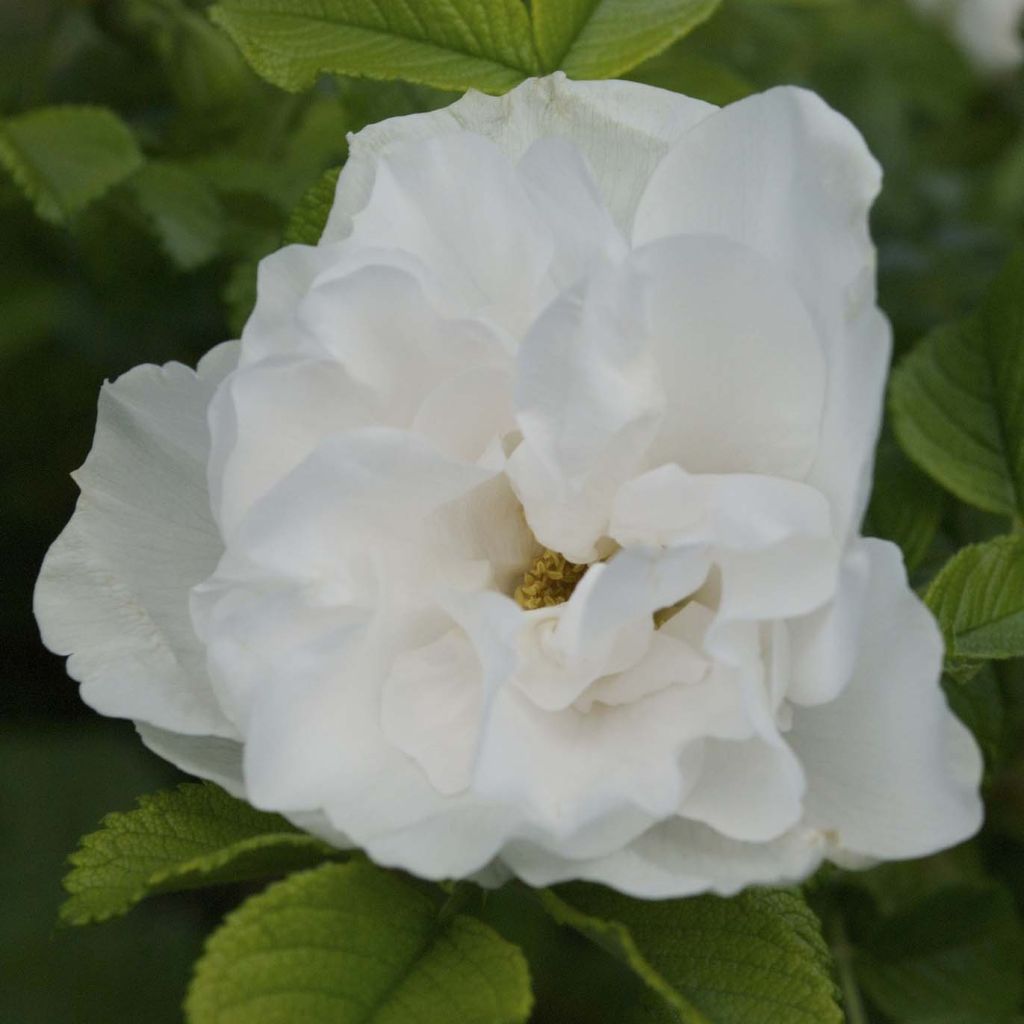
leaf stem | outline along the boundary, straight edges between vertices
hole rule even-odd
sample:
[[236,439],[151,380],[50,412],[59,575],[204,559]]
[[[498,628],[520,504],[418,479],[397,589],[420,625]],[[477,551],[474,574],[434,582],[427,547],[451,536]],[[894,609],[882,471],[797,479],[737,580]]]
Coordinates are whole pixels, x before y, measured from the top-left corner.
[[847,1024],[871,1024],[855,976],[853,961],[853,947],[849,940],[841,913],[836,912],[831,918],[829,933],[829,942],[835,961]]

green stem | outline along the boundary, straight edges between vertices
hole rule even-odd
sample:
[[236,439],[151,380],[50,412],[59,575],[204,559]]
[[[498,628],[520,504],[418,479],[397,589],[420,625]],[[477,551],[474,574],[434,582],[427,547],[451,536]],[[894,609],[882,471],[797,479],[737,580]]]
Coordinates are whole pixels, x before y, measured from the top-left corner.
[[842,995],[847,1024],[871,1024],[855,976],[853,961],[853,948],[849,940],[841,914],[835,913],[832,918],[829,937],[831,949],[835,960],[840,988]]

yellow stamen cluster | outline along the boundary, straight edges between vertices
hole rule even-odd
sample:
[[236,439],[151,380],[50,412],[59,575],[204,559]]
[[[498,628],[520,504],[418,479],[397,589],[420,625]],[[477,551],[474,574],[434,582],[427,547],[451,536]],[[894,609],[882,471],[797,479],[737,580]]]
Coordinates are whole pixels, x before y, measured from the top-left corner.
[[546,548],[524,575],[523,579],[514,592],[514,599],[523,608],[529,610],[558,605],[568,600],[576,586],[589,567],[571,562],[559,553]]

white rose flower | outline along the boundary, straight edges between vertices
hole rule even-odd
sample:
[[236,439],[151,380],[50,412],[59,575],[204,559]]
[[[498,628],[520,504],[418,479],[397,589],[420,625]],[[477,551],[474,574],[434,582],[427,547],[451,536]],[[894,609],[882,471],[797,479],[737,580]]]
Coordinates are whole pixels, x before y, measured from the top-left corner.
[[390,120],[356,134],[321,243],[286,247],[261,264],[257,305],[239,343],[216,347],[197,368],[140,366],[102,389],[94,448],[77,477],[82,493],[75,515],[45,560],[35,602],[46,644],[63,654],[94,709],[134,720],[145,743],[172,762],[341,845],[428,877],[517,875],[534,885],[585,877],[649,898],[802,878],[826,856],[846,863],[923,855],[968,837],[980,824],[980,753],[947,706],[938,683],[943,645],[933,619],[909,588],[896,547],[860,536],[889,355],[889,327],[877,308],[867,215],[881,176],[856,129],[809,92],[780,88],[723,109],[631,82],[572,82],[556,74],[495,99],[471,93],[446,110]]
[[1021,36],[1021,23],[1024,16],[1024,0],[911,0],[914,6],[926,14],[937,16],[947,24],[967,56],[982,70],[997,73],[1014,69],[1024,61],[1024,40]]

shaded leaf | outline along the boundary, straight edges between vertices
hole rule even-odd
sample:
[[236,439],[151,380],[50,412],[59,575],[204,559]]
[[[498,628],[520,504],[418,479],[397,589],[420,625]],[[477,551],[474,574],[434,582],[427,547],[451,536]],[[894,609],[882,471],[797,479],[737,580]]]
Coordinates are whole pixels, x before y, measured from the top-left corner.
[[0,164],[9,172],[42,219],[61,224],[137,170],[143,158],[132,134],[120,119],[109,110],[87,106],[60,106],[40,108],[15,117],[0,119]]
[[896,445],[890,442],[881,444],[876,459],[873,491],[864,526],[863,533],[892,541],[900,546],[908,569],[913,570],[923,562],[937,533],[942,514],[942,491],[903,455]]
[[197,969],[185,1006],[190,1024],[266,1024],[296,1021],[305,1024],[454,1024],[517,1024],[528,1019],[532,1002],[527,965],[520,951],[480,921],[463,915],[444,915],[432,898],[397,876],[359,861],[343,865],[324,865],[275,884],[231,914],[209,942]]
[[330,169],[312,186],[308,189],[292,212],[284,237],[284,243],[289,244],[298,243],[315,246],[319,241],[334,201],[335,190],[341,167]]
[[135,811],[107,814],[100,830],[85,836],[71,859],[72,869],[63,882],[71,897],[61,906],[60,917],[65,924],[82,924],[104,920],[125,912],[148,895],[269,876],[317,863],[340,851],[294,828],[280,816],[259,812],[210,783],[184,785],[141,798]]
[[201,177],[187,169],[169,162],[149,162],[130,180],[138,204],[152,227],[162,247],[175,264],[183,269],[191,270],[211,260],[218,254],[225,232],[224,210],[215,192]]
[[931,897],[883,920],[861,943],[854,960],[859,981],[874,1003],[892,1018],[908,1024],[954,1020],[978,1024],[994,1024],[1007,1018],[1017,1007],[1024,992],[1019,964],[1022,948],[1021,929],[1010,894],[997,886],[959,885],[940,890]]
[[1012,257],[993,286],[980,313],[969,321],[940,328],[925,338],[898,367],[892,378],[891,399],[894,428],[904,449],[928,473],[963,500],[988,511],[1019,517],[1024,516],[1024,345],[1024,253]]
[[640,901],[597,886],[575,884],[544,892],[541,899],[556,920],[578,930],[626,963],[646,982],[653,996],[650,1005],[638,1008],[635,1021],[672,1021],[694,1024],[838,1024],[843,1020],[830,972],[830,957],[816,917],[799,895],[789,890],[750,890],[730,899],[709,896],[652,902]]

